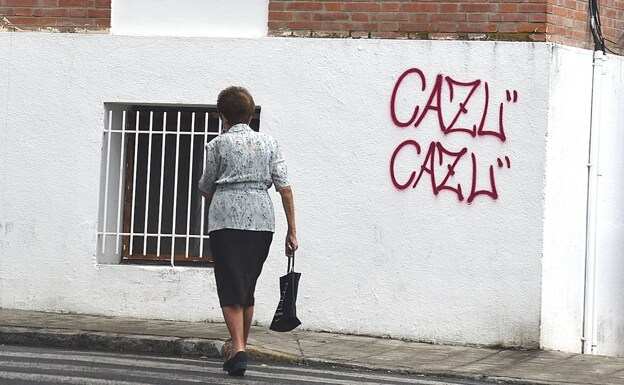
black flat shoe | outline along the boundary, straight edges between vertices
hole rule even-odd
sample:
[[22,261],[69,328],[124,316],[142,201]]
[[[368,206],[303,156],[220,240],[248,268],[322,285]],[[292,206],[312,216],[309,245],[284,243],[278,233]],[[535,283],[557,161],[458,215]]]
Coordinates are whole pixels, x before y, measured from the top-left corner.
[[243,376],[247,368],[248,357],[246,351],[239,351],[231,358],[226,361],[223,365],[223,369],[227,371],[229,375],[236,376]]
[[234,357],[230,358],[223,363],[223,370],[225,371],[229,371],[230,367],[231,367],[232,363]]

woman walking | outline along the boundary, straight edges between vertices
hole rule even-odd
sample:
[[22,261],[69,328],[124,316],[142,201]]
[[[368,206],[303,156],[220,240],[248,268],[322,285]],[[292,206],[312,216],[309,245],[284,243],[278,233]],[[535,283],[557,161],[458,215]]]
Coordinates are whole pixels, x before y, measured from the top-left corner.
[[298,247],[296,231],[294,201],[287,175],[287,170],[280,146],[275,139],[265,134],[256,132],[249,127],[255,108],[253,97],[244,87],[228,87],[218,95],[217,107],[224,133],[206,145],[206,163],[204,172],[198,184],[209,206],[208,225],[218,295],[223,315],[232,340],[231,355],[222,367],[231,375],[243,375],[247,366],[246,346],[254,310],[254,295],[256,283],[268,254],[275,228],[274,211],[268,190],[273,184],[280,194],[286,217],[288,228],[285,243],[285,255],[291,258]]

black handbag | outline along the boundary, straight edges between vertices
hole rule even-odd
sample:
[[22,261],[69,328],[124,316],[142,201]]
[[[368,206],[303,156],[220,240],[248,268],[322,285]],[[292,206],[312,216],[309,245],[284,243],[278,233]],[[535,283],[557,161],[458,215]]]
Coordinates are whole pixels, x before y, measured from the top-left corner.
[[299,282],[301,274],[294,271],[294,253],[293,256],[288,258],[288,263],[287,274],[281,277],[280,278],[280,299],[272,321],[270,327],[271,330],[281,332],[291,331],[301,324],[301,322],[298,318],[296,312],[296,302]]

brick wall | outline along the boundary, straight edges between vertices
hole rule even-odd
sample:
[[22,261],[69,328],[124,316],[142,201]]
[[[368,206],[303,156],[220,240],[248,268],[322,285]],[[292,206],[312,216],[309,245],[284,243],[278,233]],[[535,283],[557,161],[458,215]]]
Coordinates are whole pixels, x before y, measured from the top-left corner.
[[[273,36],[379,38],[428,39],[451,39],[548,41],[586,48],[594,48],[588,24],[587,1],[565,0],[521,0],[477,1],[473,0],[411,1],[368,1],[364,0],[328,1],[321,0],[315,1],[271,0],[269,4],[269,34]],[[624,45],[624,0],[599,0],[603,29],[603,35],[611,41],[607,46],[620,52]]]
[[93,31],[106,31],[110,28],[111,0],[0,0],[0,30],[17,31],[27,31],[38,30],[64,32]]
[[[547,25],[548,41],[586,48],[593,48],[593,41],[588,22],[588,2],[571,0],[548,0]],[[624,0],[599,0],[601,22],[603,35],[606,40],[606,47],[622,55],[624,47]]]
[[[588,21],[588,0],[501,0],[495,1],[463,0],[382,1],[354,0],[335,1],[329,0],[269,0],[269,35],[276,36],[364,38],[439,39],[546,41],[592,49],[593,43]],[[0,0],[0,30],[40,30],[64,32],[89,31],[107,31],[110,27],[111,0]],[[607,48],[618,54],[624,54],[624,0],[599,0],[602,26]]]

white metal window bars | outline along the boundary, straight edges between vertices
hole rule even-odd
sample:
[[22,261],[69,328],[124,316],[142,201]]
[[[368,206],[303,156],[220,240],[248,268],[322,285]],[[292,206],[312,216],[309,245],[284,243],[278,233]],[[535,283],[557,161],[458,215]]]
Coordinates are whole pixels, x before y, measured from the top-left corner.
[[135,106],[107,104],[103,141],[100,216],[98,232],[98,261],[118,264],[121,260],[134,261],[169,261],[172,266],[177,262],[210,262],[206,230],[206,206],[197,187],[205,162],[204,144],[221,133],[221,125],[214,107],[192,107]]

